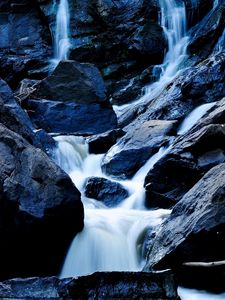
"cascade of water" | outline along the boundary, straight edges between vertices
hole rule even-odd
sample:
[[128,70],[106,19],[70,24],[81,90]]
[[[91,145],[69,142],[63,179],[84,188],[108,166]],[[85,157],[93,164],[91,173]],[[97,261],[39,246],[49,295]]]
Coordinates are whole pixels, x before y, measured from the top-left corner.
[[213,103],[209,103],[201,105],[196,108],[185,118],[180,127],[177,133],[179,135],[185,134],[188,131],[196,124],[201,117],[205,115],[207,111],[211,109],[215,104],[215,102],[211,102]]
[[60,0],[60,1],[57,12],[56,19],[56,26],[54,44],[54,60],[59,62],[59,61],[68,59],[68,52],[70,47],[69,30],[70,15],[69,10],[69,5],[67,0]]
[[186,10],[184,3],[180,1],[174,0],[159,0],[161,11],[161,17],[160,23],[163,29],[168,42],[168,50],[165,56],[163,63],[160,65],[155,66],[154,70],[161,70],[161,72],[159,80],[145,87],[145,91],[144,96],[131,104],[119,106],[115,105],[114,109],[118,116],[125,111],[128,107],[130,108],[138,103],[138,105],[142,102],[146,101],[150,101],[159,95],[162,91],[174,78],[177,74],[184,59],[187,55],[186,52],[188,41],[188,37],[186,34],[187,25]]
[[[150,229],[155,230],[163,220],[171,212],[168,210],[162,210],[148,211],[144,209],[144,203],[145,191],[143,187],[144,179],[147,173],[173,146],[163,147],[154,155],[149,160],[135,175],[132,180],[120,181],[128,190],[131,195],[118,207],[112,208],[108,208],[94,199],[88,199],[83,194],[83,186],[86,178],[92,176],[106,177],[101,170],[101,162],[103,155],[89,155],[87,146],[81,138],[66,136],[62,136],[54,139],[59,143],[55,153],[55,160],[71,177],[73,181],[82,194],[82,199],[85,209],[85,226],[83,231],[76,236],[69,250],[61,273],[61,277],[67,277],[80,275],[84,275],[98,271],[136,271],[141,270],[143,263],[143,244],[145,233]],[[186,17],[184,5],[178,4],[173,0],[160,0],[161,10],[161,22],[168,40],[169,47],[163,63],[160,67],[162,71],[160,80],[146,89],[146,93],[151,93],[151,95],[157,95],[172,79],[176,74],[179,68],[181,62],[186,53],[186,46],[187,40],[186,33]],[[197,122],[215,103],[211,103],[202,105],[196,109],[185,119],[177,134],[183,134],[193,127]],[[185,296],[184,290],[180,290],[182,294],[182,299],[190,299]]]
[[[131,181],[119,182],[128,188],[131,194],[120,207],[108,209],[102,204],[95,200],[86,198],[83,194],[83,185],[87,177],[94,176],[106,177],[101,171],[101,164],[102,155],[88,155],[88,150],[83,142],[80,138],[69,136],[60,136],[54,139],[58,142],[58,146],[55,152],[55,160],[64,170],[68,172],[76,185],[82,193],[82,199],[85,209],[85,226],[83,231],[76,236],[69,250],[62,270],[61,277],[65,277],[79,275],[84,275],[96,271],[111,271],[115,270],[120,271],[134,271],[141,270],[142,262],[141,255],[137,254],[141,251],[143,240],[142,235],[150,228],[154,228],[160,224],[165,216],[169,214],[170,210],[144,211],[144,190],[143,186],[145,175],[150,168],[168,151],[168,148],[162,148],[148,161],[144,167],[139,170]],[[137,208],[134,211],[133,207]]]

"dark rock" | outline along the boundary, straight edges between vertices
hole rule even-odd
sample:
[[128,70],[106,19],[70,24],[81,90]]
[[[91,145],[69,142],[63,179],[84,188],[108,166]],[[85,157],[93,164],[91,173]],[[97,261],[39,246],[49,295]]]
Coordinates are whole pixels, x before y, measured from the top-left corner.
[[198,130],[177,139],[169,153],[156,163],[152,169],[150,170],[145,179],[145,186],[147,191],[146,196],[147,207],[155,207],[154,203],[159,200],[158,206],[162,201],[163,207],[167,204],[169,206],[180,200],[185,193],[212,167],[220,163],[225,161],[225,155],[224,153],[225,149],[223,141],[225,136],[225,131],[223,125],[215,125],[211,124],[203,127]]
[[87,197],[95,199],[102,202],[107,206],[110,207],[114,207],[121,203],[121,202],[129,196],[128,191],[120,184],[116,182],[114,182],[104,178],[93,177],[87,178],[85,186],[85,194]]
[[225,207],[224,203],[225,199],[225,164],[220,164],[209,171],[175,206],[169,218],[163,224],[157,235],[151,250],[150,250],[147,263],[145,269],[153,267],[158,269],[170,267],[177,268],[184,262],[207,262],[224,260],[225,242]]
[[98,69],[94,65],[90,64],[81,64],[77,62],[73,61],[62,61],[58,65],[51,75],[45,79],[35,86],[35,90],[32,97],[39,99],[49,99],[59,101],[73,101],[77,103],[81,103],[85,104],[92,103],[103,103],[107,104],[106,97],[106,90],[104,82]]
[[225,62],[225,54],[222,52],[213,54],[208,58],[195,66],[189,67],[183,70],[180,75],[161,92],[159,96],[152,99],[150,94],[145,96],[145,100],[132,106],[127,108],[123,114],[118,118],[118,127],[125,127],[124,130],[132,130],[133,126],[138,126],[144,122],[151,119],[172,120],[181,120],[197,106],[203,103],[213,102],[219,100],[225,96],[225,84],[224,86],[225,76],[224,70]]
[[184,0],[184,1],[186,8],[187,15],[188,21],[188,25],[189,29],[191,27],[200,21],[213,7],[213,0],[206,1],[204,0],[194,0],[196,1],[188,0]]
[[71,51],[71,58],[82,61],[86,61],[108,65],[114,63],[118,63],[135,59],[139,61],[139,64],[153,62],[153,64],[162,62],[166,45],[165,38],[162,29],[158,24],[158,15],[159,9],[157,1],[153,0],[151,1],[131,1],[127,2],[121,1],[104,1],[97,3],[94,1],[77,1],[72,19],[72,27],[73,45]]
[[65,252],[75,234],[83,228],[83,208],[80,198],[80,193],[73,184],[71,180],[59,167],[54,164],[44,152],[39,149],[33,147],[20,136],[1,125],[0,128],[0,159],[1,163],[0,176],[0,237],[1,241],[0,250],[1,254],[0,259],[0,278],[9,278],[14,276],[53,275],[58,273],[64,258]]
[[52,277],[40,278],[35,277],[33,278],[23,278],[25,279],[19,278],[11,279],[0,283],[0,297],[6,299],[21,299],[19,300],[26,299],[62,299],[60,295],[61,289],[69,283],[73,279],[65,279],[61,280],[56,277]]
[[150,300],[169,299],[174,300],[179,298],[177,294],[175,285],[171,271],[165,271],[161,273],[150,273],[138,272],[134,273],[128,272],[123,273],[119,272],[103,273],[96,273],[85,277],[81,277],[76,280],[73,280],[68,286],[69,295],[74,299],[82,297],[86,299],[93,299],[97,297],[100,299],[135,299],[146,298]]
[[102,168],[105,173],[120,178],[128,178],[132,177],[139,168],[163,145],[171,139],[170,135],[174,134],[173,130],[176,125],[175,121],[159,121],[151,120],[153,121],[144,122],[143,124],[136,128],[127,132],[127,134],[120,139],[117,144],[113,146],[105,156],[102,163]]
[[35,129],[28,116],[24,110],[20,106],[17,102],[12,92],[5,82],[0,79],[0,122],[13,131],[21,135],[29,142],[35,146],[46,151],[46,152],[53,148],[55,144],[53,139],[44,131],[36,130]]
[[178,300],[179,298],[177,294],[176,285],[172,274],[169,270],[162,272],[154,272],[150,273],[138,272],[134,273],[128,272],[95,273],[90,275],[73,279],[64,279],[60,280],[56,277],[44,278],[13,279],[0,283],[0,297],[7,298],[25,299],[29,298],[36,299],[51,299],[55,298],[60,299],[95,299],[96,297],[99,299],[136,299],[143,298],[151,300]]
[[220,4],[208,13],[201,22],[197,24],[191,29],[189,33],[191,37],[188,47],[188,50],[191,55],[200,57],[201,59],[205,59],[212,51],[223,31],[225,26],[225,1],[222,0]]
[[200,290],[206,290],[215,293],[221,293],[225,291],[224,283],[225,279],[225,262],[223,261],[219,262],[214,262],[208,263],[196,262],[192,262],[184,264],[176,270],[176,277],[179,281],[179,285]]
[[1,38],[0,45],[0,49],[4,49],[14,53],[14,54],[23,56],[30,55],[38,57],[45,55],[48,51],[48,46],[51,42],[51,34],[48,25],[44,22],[42,22],[38,5],[37,5],[36,1],[32,1],[32,2],[24,0],[17,2],[13,0],[1,0],[1,17],[0,32]]
[[117,127],[117,119],[115,113],[111,107],[105,107],[98,103],[92,103],[82,104],[71,102],[63,102],[43,100],[28,100],[28,112],[31,119],[37,128],[42,128],[48,132],[61,133],[71,133],[96,134],[111,130]]
[[14,89],[16,88],[20,80],[27,77],[29,70],[38,68],[40,64],[43,65],[43,60],[44,60],[51,55],[51,33],[47,21],[44,17],[36,1],[28,1],[24,0],[20,1],[8,0],[1,0],[0,19],[1,19],[0,26],[0,34],[1,38],[0,43],[0,76]]
[[105,132],[101,134],[95,135],[89,138],[87,138],[87,142],[89,147],[89,153],[98,154],[106,153],[116,142],[118,138],[124,135],[124,133],[122,130],[118,129],[117,130],[113,130]]

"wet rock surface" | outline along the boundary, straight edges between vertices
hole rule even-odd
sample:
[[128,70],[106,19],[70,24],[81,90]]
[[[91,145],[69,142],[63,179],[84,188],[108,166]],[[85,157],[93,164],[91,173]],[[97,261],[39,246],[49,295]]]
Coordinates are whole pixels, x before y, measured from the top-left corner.
[[103,178],[93,177],[89,177],[91,178],[88,178],[85,184],[85,195],[90,198],[93,198],[103,203],[108,207],[114,207],[121,203],[124,199],[128,197],[129,195],[128,191],[120,184],[116,182],[113,182],[107,179]]
[[98,69],[94,65],[90,64],[81,64],[77,62],[73,61],[62,61],[58,65],[51,75],[35,85],[35,90],[33,93],[32,97],[36,99],[47,99],[59,101],[67,101],[86,104],[91,103],[105,103],[107,106],[106,95],[106,90],[104,82]]
[[219,261],[224,259],[224,231],[225,227],[224,208],[224,191],[225,169],[225,164],[223,163],[211,169],[193,188],[189,190],[174,208],[169,218],[165,221],[157,235],[149,254],[146,268],[153,266],[157,268],[173,267],[175,269],[184,262],[192,261],[201,262]]
[[32,121],[36,126],[38,128],[42,128],[48,132],[59,133],[65,133],[96,134],[117,128],[117,119],[115,113],[111,107],[105,107],[98,103],[84,104],[69,102],[66,103],[64,102],[45,100],[29,100],[27,106],[29,115]]
[[102,164],[102,168],[104,172],[113,176],[121,178],[129,178],[133,176],[136,172],[148,159],[152,155],[157,152],[160,147],[166,144],[170,140],[176,126],[176,122],[172,121],[151,120],[153,121],[144,122],[141,126],[134,129],[130,131],[119,140],[117,144],[112,147],[107,153],[104,158]]
[[[162,202],[162,207],[168,203],[168,206],[172,205],[179,201],[186,192],[209,170],[216,165],[225,161],[224,147],[223,142],[225,133],[223,124],[224,122],[224,100],[221,100],[215,107],[210,114],[203,117],[195,127],[183,136],[178,137],[169,153],[155,164],[152,170],[150,170],[145,179],[146,195],[147,205],[154,207],[154,202]],[[153,200],[153,204],[151,204],[152,198]]]
[[150,300],[178,300],[179,298],[176,291],[176,286],[171,272],[167,271],[166,272],[156,273],[136,273],[126,272],[122,273],[118,272],[104,273],[95,273],[91,275],[74,279],[73,278],[60,280],[56,277],[44,278],[16,279],[5,281],[0,284],[0,296],[6,299],[13,297],[17,299],[31,298],[34,299],[51,299],[55,298],[60,299],[95,299],[96,297],[99,299],[125,298],[134,299],[142,297],[147,298]]
[[101,154],[105,153],[116,143],[117,139],[121,137],[125,134],[122,130],[118,129],[114,130],[112,130],[105,132],[104,133],[92,136],[91,137],[87,139],[88,147],[89,145],[89,152],[95,154]]

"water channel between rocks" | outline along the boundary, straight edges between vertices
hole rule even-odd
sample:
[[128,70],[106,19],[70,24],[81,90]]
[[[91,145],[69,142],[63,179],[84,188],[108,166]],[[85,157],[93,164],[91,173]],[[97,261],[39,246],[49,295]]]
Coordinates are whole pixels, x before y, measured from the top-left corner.
[[[173,146],[172,142],[166,146],[160,148],[134,176],[131,180],[118,181],[129,193],[128,197],[115,207],[109,208],[100,202],[86,197],[84,191],[85,181],[90,177],[101,177],[116,181],[106,176],[101,169],[101,162],[103,155],[88,154],[88,147],[83,138],[72,136],[59,136],[55,138],[58,144],[55,154],[55,161],[69,174],[76,186],[81,191],[85,212],[84,230],[74,238],[66,257],[60,276],[65,277],[84,275],[98,271],[141,271],[144,265],[146,256],[145,235],[149,232],[156,232],[158,227],[171,212],[165,209],[147,210],[144,205],[145,197],[144,180],[146,175],[156,162],[168,153]],[[181,69],[182,63],[187,56],[186,51],[188,43],[188,38],[186,30],[187,22],[185,7],[183,2],[172,0],[159,0],[161,11],[160,22],[168,41],[168,49],[162,64],[155,67],[160,74],[158,81],[145,87],[144,97],[133,103],[114,107],[115,112],[119,115],[147,100],[149,102],[159,95],[163,90],[177,75]],[[70,46],[69,35],[69,5],[67,0],[61,0],[58,9],[56,24],[54,59],[58,61],[67,59]],[[194,110],[182,123],[177,133],[179,135],[184,134],[194,126],[197,122],[215,103],[202,105]],[[182,299],[194,300],[207,299],[224,299],[222,295],[217,298],[211,295],[184,289],[178,289]]]

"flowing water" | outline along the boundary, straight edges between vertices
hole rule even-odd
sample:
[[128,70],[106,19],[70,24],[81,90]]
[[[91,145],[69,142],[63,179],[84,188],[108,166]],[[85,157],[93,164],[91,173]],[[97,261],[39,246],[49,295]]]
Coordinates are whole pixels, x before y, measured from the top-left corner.
[[185,134],[188,131],[197,123],[199,119],[205,115],[215,104],[215,102],[210,103],[204,104],[199,106],[190,113],[184,120],[177,133],[179,135]]
[[59,61],[68,59],[68,55],[71,44],[70,45],[69,32],[70,14],[69,5],[67,0],[60,0],[58,7],[56,18],[56,26],[54,38],[54,62],[57,64]]
[[102,173],[100,164],[103,155],[90,155],[84,141],[80,138],[69,136],[60,136],[55,138],[58,143],[58,147],[55,154],[55,160],[71,177],[75,184],[82,193],[82,199],[85,209],[85,226],[83,231],[76,236],[69,250],[62,270],[61,277],[66,277],[89,274],[98,271],[137,271],[142,269],[144,262],[142,254],[145,233],[149,230],[154,230],[170,212],[169,210],[163,210],[147,211],[144,207],[144,190],[143,186],[146,173],[150,170],[159,159],[166,154],[169,148],[161,148],[137,173],[132,180],[120,181],[128,190],[131,195],[121,203],[118,207],[112,208],[108,208],[100,202],[93,199],[89,199],[84,196],[84,187],[85,179],[91,176],[96,176],[107,177]]
[[[59,143],[55,153],[55,160],[71,177],[76,186],[81,192],[85,211],[84,230],[75,237],[67,254],[61,274],[62,278],[71,276],[84,275],[98,271],[136,271],[141,270],[145,262],[145,235],[155,231],[165,218],[170,214],[169,210],[158,210],[150,211],[146,210],[144,204],[145,198],[144,179],[148,171],[171,149],[172,145],[159,149],[135,175],[131,180],[119,181],[129,192],[129,196],[119,205],[113,208],[108,208],[101,202],[85,197],[84,188],[86,179],[92,176],[108,178],[101,170],[101,161],[104,155],[90,155],[86,144],[83,138],[71,136],[60,136],[54,139]],[[181,1],[169,0],[159,0],[161,8],[161,24],[168,41],[168,49],[163,64],[157,67],[161,70],[160,80],[146,87],[144,97],[137,102],[157,97],[161,92],[173,79],[179,71],[182,62],[186,55],[186,48],[188,40],[186,33],[186,14],[184,5]],[[70,45],[69,38],[69,9],[67,0],[61,0],[58,9],[55,42],[55,57],[57,61],[67,58]],[[215,103],[211,103],[198,107],[185,119],[178,132],[179,136],[192,128],[196,123]],[[179,289],[182,300],[207,299],[218,299],[216,298],[204,298],[205,294],[184,289]],[[122,108],[131,108],[133,104],[122,106]],[[197,294],[200,298],[193,298]],[[120,108],[115,107],[118,113]]]
[[186,11],[184,3],[180,1],[172,0],[159,0],[161,10],[160,17],[160,24],[163,29],[168,42],[168,50],[165,56],[162,64],[154,67],[153,74],[157,69],[157,74],[160,69],[160,76],[159,80],[151,84],[146,86],[144,90],[144,96],[131,104],[127,104],[119,106],[115,104],[113,107],[118,116],[128,109],[132,109],[133,106],[138,105],[147,100],[148,102],[159,96],[164,89],[178,74],[181,68],[182,63],[187,56],[186,52],[188,43],[188,38],[186,30],[187,28],[187,22]]

